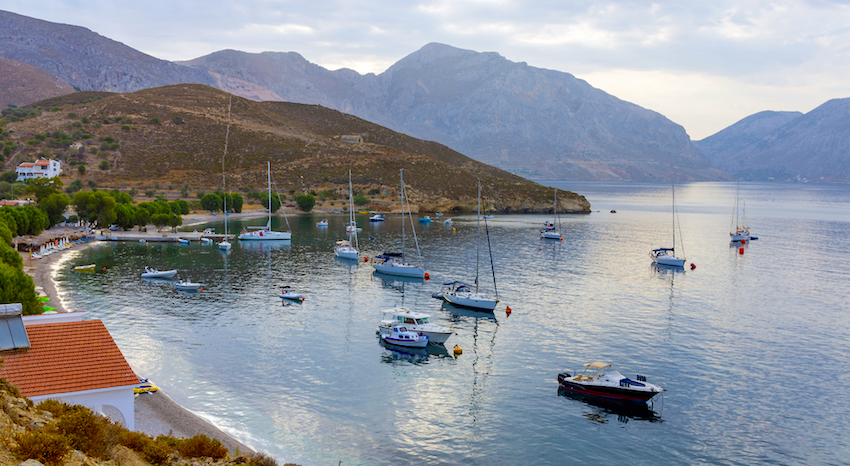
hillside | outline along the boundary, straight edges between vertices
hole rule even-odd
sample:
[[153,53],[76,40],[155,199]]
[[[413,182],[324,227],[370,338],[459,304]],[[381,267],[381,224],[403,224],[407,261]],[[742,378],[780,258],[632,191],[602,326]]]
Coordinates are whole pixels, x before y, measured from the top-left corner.
[[0,58],[0,110],[11,106],[18,107],[28,105],[34,102],[57,96],[76,92],[71,86],[47,72],[33,66],[12,60]]
[[[534,178],[550,179],[655,180],[687,180],[726,179],[726,175],[712,167],[692,144],[684,129],[662,115],[616,98],[567,73],[537,68],[507,60],[496,53],[480,53],[439,44],[430,44],[407,56],[379,75],[361,75],[351,70],[330,71],[309,62],[296,53],[271,53],[253,54],[229,50],[216,53],[183,63],[208,70],[218,79],[217,85],[237,94],[253,98],[269,98],[321,105],[355,115],[416,137],[440,142],[477,160]],[[242,89],[245,83],[253,83],[255,87]]]
[[[830,100],[808,113],[796,115],[793,111],[781,114],[764,112],[749,117],[700,143],[708,154],[731,173],[743,179],[758,180],[782,180],[793,179],[832,182],[850,182],[850,98]],[[750,138],[736,138],[735,134],[750,125],[759,129],[761,120],[769,122],[761,127],[761,131],[752,131]],[[770,131],[766,131],[772,125],[777,126]],[[785,118],[790,121],[780,124]]]
[[206,71],[193,69],[147,55],[118,42],[99,35],[85,28],[44,21],[0,10],[0,57],[32,65],[49,73],[79,90],[127,92],[153,87],[179,83],[192,83],[213,84],[214,80]]
[[[543,212],[551,210],[551,189],[473,160],[436,143],[414,139],[350,115],[318,106],[277,102],[257,102],[235,96],[232,105],[232,121],[225,164],[227,189],[248,191],[266,188],[266,161],[271,161],[275,184],[280,193],[309,191],[324,192],[330,198],[343,198],[347,192],[347,170],[352,169],[354,189],[371,195],[375,204],[391,206],[397,198],[399,170],[404,168],[411,200],[425,210],[471,210],[475,202],[478,179],[482,182],[485,202],[495,210],[507,212]],[[67,160],[65,186],[75,179],[95,182],[99,188],[135,188],[141,192],[156,189],[181,189],[185,184],[192,194],[222,187],[222,160],[227,124],[227,109],[229,94],[203,85],[176,85],[124,94],[77,93],[40,102],[38,106],[62,110],[42,113],[40,117],[6,125],[19,145],[7,163],[6,171],[19,161],[32,159],[39,154],[55,154],[56,138],[39,141],[37,135],[61,131],[85,145],[79,152],[60,147],[61,157]],[[564,212],[589,212],[589,203],[581,196],[564,191],[558,197]],[[366,142],[356,144],[340,143],[340,135],[360,134]],[[85,163],[85,174],[78,173],[75,167]]]

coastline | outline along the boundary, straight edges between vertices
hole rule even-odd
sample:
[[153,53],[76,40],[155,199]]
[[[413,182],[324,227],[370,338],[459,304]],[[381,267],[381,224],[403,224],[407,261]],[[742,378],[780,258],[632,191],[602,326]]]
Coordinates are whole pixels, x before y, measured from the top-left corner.
[[[135,430],[154,437],[161,435],[170,435],[187,438],[202,434],[219,440],[229,451],[232,457],[236,455],[237,449],[241,454],[255,451],[224,432],[211,423],[177,403],[161,390],[155,393],[137,395],[134,402]],[[28,255],[22,254],[25,272],[32,277],[35,286],[41,286],[45,294],[50,298],[49,305],[55,308],[57,313],[72,312],[72,309],[67,309],[61,299],[56,286],[55,274],[59,263],[67,262],[68,251],[80,251],[99,243],[99,241],[92,241],[88,243],[76,244],[71,249],[52,254],[44,258],[36,260],[29,259]],[[45,231],[44,235],[50,237],[57,236],[57,231]]]

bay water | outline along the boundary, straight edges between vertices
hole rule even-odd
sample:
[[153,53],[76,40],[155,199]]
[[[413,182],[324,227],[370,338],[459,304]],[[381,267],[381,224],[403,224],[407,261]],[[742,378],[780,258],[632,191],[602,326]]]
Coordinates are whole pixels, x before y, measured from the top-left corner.
[[[214,246],[106,242],[68,253],[55,272],[64,306],[103,320],[134,370],[159,386],[176,401],[248,445],[283,461],[306,465],[469,464],[847,464],[850,426],[850,186],[748,182],[739,186],[746,222],[758,239],[740,248],[728,240],[736,193],[735,183],[677,183],[676,197],[685,257],[694,270],[652,267],[649,249],[672,245],[671,186],[659,184],[560,182],[550,184],[586,195],[594,212],[560,217],[563,242],[540,240],[537,231],[551,215],[499,215],[488,221],[478,244],[475,215],[454,216],[454,223],[416,224],[416,237],[430,281],[407,281],[375,274],[368,263],[335,259],[332,244],[344,237],[345,215],[330,216],[328,229],[316,228],[320,215],[291,216],[292,242],[237,242],[227,255]],[[608,362],[629,378],[641,373],[668,390],[644,410],[623,410],[558,395],[557,372],[574,371],[590,361]],[[455,332],[444,348],[401,350],[382,345],[374,333],[382,311],[397,305],[428,314]],[[479,243],[481,287],[493,294],[488,238],[501,303],[492,315],[455,308],[431,297],[444,281],[474,281]],[[361,257],[401,248],[401,217],[388,215],[385,223],[371,223],[359,214]],[[203,283],[199,293],[176,292],[173,281],[139,279],[145,265],[179,271],[178,277]],[[303,304],[282,301],[278,295],[283,284],[307,295]],[[71,273],[70,266],[93,263],[107,270],[92,274]],[[409,223],[405,243],[409,260],[419,261]],[[231,230],[264,220],[229,221]],[[451,355],[454,344],[464,349],[460,356]],[[283,229],[283,218],[275,218],[275,229]]]

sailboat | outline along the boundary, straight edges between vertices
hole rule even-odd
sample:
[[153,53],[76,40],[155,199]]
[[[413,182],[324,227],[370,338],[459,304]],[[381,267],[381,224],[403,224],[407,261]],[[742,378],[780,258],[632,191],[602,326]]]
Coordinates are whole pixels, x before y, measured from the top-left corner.
[[[660,248],[654,249],[650,252],[650,256],[653,262],[660,265],[679,267],[684,267],[685,258],[680,258],[675,255],[676,210],[675,203],[675,192],[673,187],[672,190],[672,203],[673,229],[672,227],[673,240],[671,248]],[[682,254],[684,248],[682,243]],[[680,242],[682,237],[680,233]]]
[[358,260],[359,256],[357,236],[357,229],[353,205],[353,190],[351,182],[351,171],[349,169],[349,224],[351,230],[346,229],[350,234],[349,238],[355,243],[352,245],[350,240],[338,241],[334,249],[335,256],[345,259]]
[[748,227],[741,224],[744,220],[739,217],[740,208],[739,210],[739,186],[736,186],[736,194],[733,218],[734,228],[730,228],[730,233],[731,241],[734,242],[748,241],[752,239]]
[[[558,213],[557,192],[557,188],[555,188],[555,192],[554,211],[555,217],[554,222],[546,222],[544,228],[540,230],[540,234],[541,238],[546,239],[563,240],[563,239],[560,233],[561,226],[560,223],[560,217]],[[554,227],[557,222],[557,229]]]
[[[454,305],[479,310],[492,312],[499,301],[497,290],[496,293],[496,298],[491,298],[479,290],[480,236],[480,230],[481,214],[480,210],[481,200],[481,187],[479,182],[478,193],[478,232],[476,238],[476,274],[474,286],[458,281],[445,283],[441,293],[444,300]],[[493,268],[494,287],[495,289],[495,273]],[[492,253],[491,255],[491,268],[492,266]],[[488,245],[489,243],[489,231],[488,233]]]
[[231,243],[228,240],[228,226],[227,221],[228,215],[226,203],[226,197],[224,197],[224,203],[225,225],[225,230],[224,237],[222,241],[218,243],[219,249],[226,251],[230,251],[232,247]]
[[268,180],[269,216],[267,224],[268,225],[256,227],[247,227],[248,231],[244,231],[238,236],[238,240],[291,240],[292,232],[279,232],[271,230],[272,212],[271,179],[270,174],[270,162],[267,162],[268,166]]
[[416,237],[415,229],[410,210],[406,203],[407,202],[402,168],[400,171],[400,177],[402,213],[402,253],[392,253],[386,252],[374,258],[378,261],[373,263],[374,270],[380,273],[418,278],[425,278],[428,276],[423,267],[418,267],[412,264],[404,262],[405,256],[405,208],[407,211],[416,244],[417,251],[421,264],[421,253],[419,253],[418,241]]

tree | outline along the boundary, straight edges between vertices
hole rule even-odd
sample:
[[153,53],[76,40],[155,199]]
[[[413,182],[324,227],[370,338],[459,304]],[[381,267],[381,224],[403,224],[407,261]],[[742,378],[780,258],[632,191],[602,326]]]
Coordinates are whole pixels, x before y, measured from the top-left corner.
[[169,224],[169,226],[171,226],[173,231],[176,231],[176,227],[180,226],[183,224],[182,217],[181,215],[174,213],[171,217]]
[[85,165],[81,165],[83,164],[79,165],[78,165],[77,169],[80,174],[83,175],[85,174],[86,170]]
[[214,212],[222,210],[222,198],[215,194],[205,194],[201,199],[201,205],[204,210],[208,210]]
[[1,174],[0,175],[0,181],[4,181],[7,182],[12,183],[16,182],[18,174],[14,171],[8,171],[10,172],[5,172]]
[[[4,262],[0,262],[0,303],[21,303],[23,308],[23,315],[40,314],[43,310],[42,302],[37,299],[33,282],[31,278],[23,272],[22,268],[14,266]],[[0,244],[0,248],[12,249],[7,244]],[[4,256],[9,254],[1,254]]]
[[304,212],[308,212],[312,209],[315,204],[315,196],[308,194],[298,195],[296,198],[296,203]]
[[109,162],[105,160],[103,160],[99,165],[99,169],[104,171],[109,169]]
[[71,183],[67,189],[66,187],[66,192],[70,193],[74,193],[79,191],[83,188],[83,184],[81,180],[77,179],[76,179],[71,182]]
[[242,196],[238,193],[231,193],[232,208],[229,202],[228,205],[233,211],[237,213],[241,213],[243,207],[244,201]]
[[157,213],[151,216],[152,223],[156,226],[158,231],[161,231],[162,227],[170,224],[171,218],[174,214]]
[[361,206],[366,204],[370,201],[369,200],[366,196],[362,195],[355,195],[353,201],[354,199],[354,204]]
[[36,198],[39,203],[45,198],[55,193],[62,192],[63,184],[57,176],[52,178],[33,178],[28,181],[27,192],[35,194]]
[[131,230],[135,225],[135,213],[136,207],[129,204],[120,203],[115,206],[116,224],[125,230]]
[[64,221],[64,212],[70,201],[69,197],[63,193],[54,193],[43,199],[37,205],[47,214],[50,226],[57,224]]
[[[271,212],[273,213],[277,211],[280,207],[280,201],[276,196],[272,196]],[[262,205],[268,209],[269,207],[269,199],[267,195],[264,195],[261,199]]]
[[115,199],[107,192],[103,191],[91,192],[93,191],[80,191],[74,195],[72,202],[78,215],[85,220],[87,225],[93,221],[96,221],[97,226],[101,228],[111,225],[116,219],[115,207],[116,205]]

